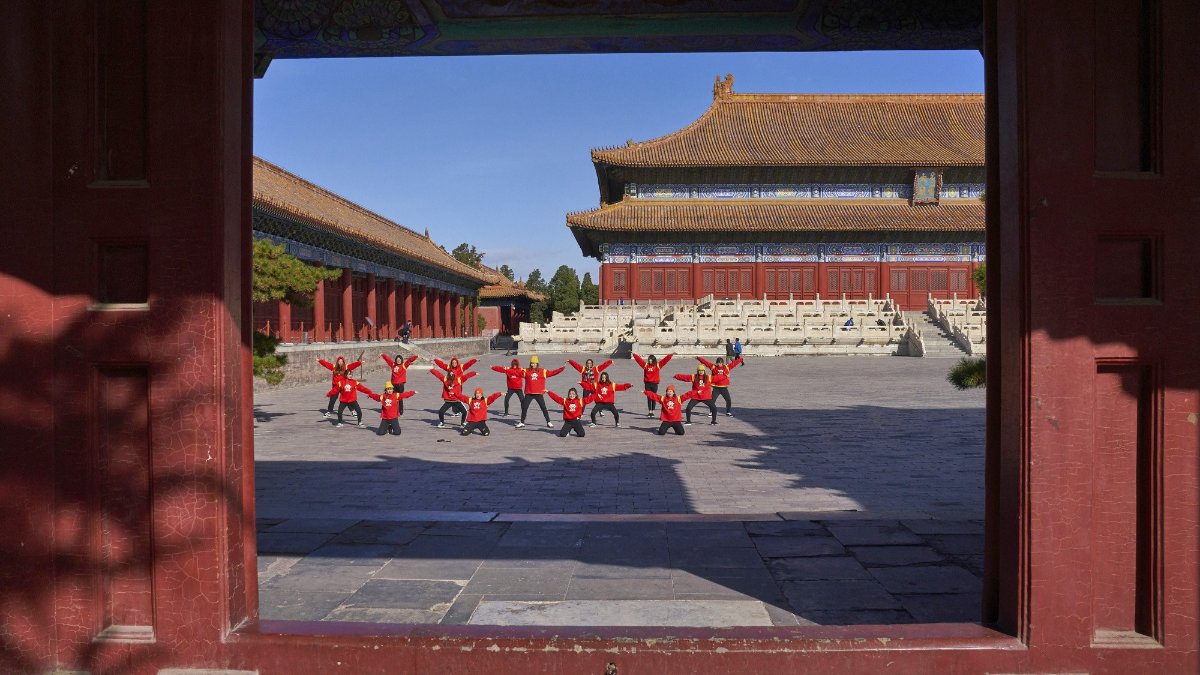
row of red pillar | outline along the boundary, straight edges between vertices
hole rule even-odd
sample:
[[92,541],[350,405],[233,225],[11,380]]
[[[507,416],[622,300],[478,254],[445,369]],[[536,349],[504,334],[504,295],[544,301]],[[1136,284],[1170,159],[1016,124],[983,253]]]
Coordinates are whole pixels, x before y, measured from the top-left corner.
[[[451,292],[389,278],[385,280],[383,309],[378,309],[377,280],[374,274],[367,274],[367,316],[370,320],[355,324],[353,296],[353,275],[351,270],[343,269],[341,278],[336,282],[341,293],[341,318],[327,317],[323,300],[326,290],[326,282],[319,282],[315,294],[312,327],[304,327],[311,342],[397,339],[405,322],[412,321],[410,338],[435,338],[476,336],[478,300]],[[285,344],[304,340],[301,330],[292,326],[291,305],[280,300],[278,310],[278,335]],[[466,306],[465,325],[461,318],[460,309]],[[372,315],[381,310],[385,316]]]

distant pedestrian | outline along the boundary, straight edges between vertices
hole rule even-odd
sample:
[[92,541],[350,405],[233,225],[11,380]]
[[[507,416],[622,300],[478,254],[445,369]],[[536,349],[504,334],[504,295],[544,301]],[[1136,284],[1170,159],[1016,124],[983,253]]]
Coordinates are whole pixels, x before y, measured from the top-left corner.
[[476,388],[471,398],[459,394],[458,400],[467,407],[467,417],[460,434],[467,437],[472,431],[478,430],[482,436],[490,436],[490,431],[487,425],[488,412],[487,407],[501,396],[500,391],[485,397],[482,388]]
[[717,413],[716,408],[712,401],[712,394],[711,379],[704,365],[699,365],[695,374],[691,376],[684,374],[675,375],[675,379],[691,383],[691,390],[692,396],[685,410],[685,425],[690,425],[693,408],[699,403],[703,403],[708,407],[711,414],[711,420],[710,424],[714,425],[718,424],[716,419]]
[[577,388],[573,387],[568,390],[567,398],[561,397],[552,391],[546,391],[552,400],[563,406],[563,426],[557,434],[559,438],[566,437],[572,430],[580,437],[585,437],[585,431],[581,421],[586,405],[595,401],[595,396],[590,396],[580,399]]
[[[667,365],[674,354],[669,353],[660,361],[653,354],[644,359],[635,353],[631,354],[639,366],[643,368],[644,389],[651,392],[657,393],[661,377],[661,368]],[[656,400],[652,397],[647,404],[647,417],[652,417],[655,409]]]
[[725,357],[728,359],[733,359],[735,358],[733,345],[731,340],[727,338],[725,344]]
[[400,330],[400,335],[402,343],[407,344],[411,335],[413,326],[411,321],[406,321],[404,325]]
[[365,392],[369,397],[381,403],[381,419],[377,434],[381,436],[391,433],[395,435],[402,435],[399,423],[399,415],[403,413],[402,400],[415,395],[417,391],[397,392],[393,383],[389,381],[384,386],[384,393],[380,395],[372,392]]
[[361,408],[357,400],[357,395],[360,391],[369,395],[373,393],[350,375],[341,377],[339,384],[329,391],[327,396],[336,395],[339,399],[339,404],[337,412],[337,421],[334,426],[338,428],[343,427],[343,412],[348,408],[352,410],[358,419],[358,427],[365,427]]
[[733,348],[733,358],[741,358],[743,353],[743,346],[740,340],[740,337],[735,338]]
[[646,397],[652,399],[661,405],[660,426],[656,433],[664,436],[669,428],[677,435],[683,436],[685,432],[682,422],[683,406],[682,402],[692,398],[693,394],[690,390],[681,396],[677,395],[674,385],[668,385],[664,396],[650,390],[643,391]]
[[504,417],[510,415],[510,407],[509,405],[511,397],[515,395],[518,399],[519,406],[523,409],[525,404],[525,396],[523,390],[525,375],[525,369],[521,368],[518,358],[511,359],[510,367],[506,368],[498,365],[491,367],[491,370],[505,374],[506,378],[507,390],[504,397]]

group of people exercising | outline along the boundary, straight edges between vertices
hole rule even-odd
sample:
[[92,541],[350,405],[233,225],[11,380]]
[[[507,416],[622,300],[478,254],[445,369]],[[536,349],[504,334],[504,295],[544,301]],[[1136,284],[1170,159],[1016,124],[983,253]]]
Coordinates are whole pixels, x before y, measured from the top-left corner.
[[[515,357],[509,367],[492,366],[492,370],[506,375],[507,391],[485,395],[482,388],[475,388],[471,397],[463,394],[463,384],[478,374],[470,369],[477,359],[461,362],[455,357],[446,362],[436,358],[430,373],[440,381],[443,404],[438,411],[438,428],[446,427],[446,413],[460,414],[459,432],[465,436],[477,431],[488,437],[488,407],[504,395],[504,416],[510,415],[510,400],[516,396],[520,405],[520,418],[515,427],[524,427],[531,404],[538,403],[547,427],[554,428],[545,400],[545,395],[562,407],[563,424],[557,436],[564,437],[573,432],[581,438],[585,435],[583,420],[585,409],[591,404],[590,427],[597,427],[597,418],[611,413],[615,427],[620,427],[620,413],[616,406],[616,393],[632,388],[632,383],[614,383],[607,371],[612,359],[597,365],[589,358],[582,365],[573,360],[553,370],[542,367],[537,355],[532,355],[524,368]],[[742,363],[740,356],[728,362],[722,357],[711,362],[701,356],[695,374],[674,374],[674,379],[689,383],[688,390],[679,395],[674,384],[668,384],[663,394],[658,394],[664,368],[674,355],[642,357],[633,353],[633,358],[643,370],[643,392],[647,399],[647,417],[653,417],[657,407],[660,421],[659,436],[671,431],[683,436],[685,425],[690,425],[693,409],[698,405],[706,406],[711,417],[710,424],[717,424],[716,398],[724,398],[726,416],[732,416],[732,402],[729,392],[731,371]],[[417,394],[416,390],[406,391],[408,370],[418,357],[380,354],[392,372],[382,394],[375,393],[361,383],[352,373],[362,365],[361,359],[348,363],[340,356],[332,363],[320,358],[319,363],[332,372],[332,387],[326,395],[328,402],[324,417],[334,418],[334,402],[338,403],[335,427],[343,427],[346,409],[356,416],[359,427],[366,427],[358,397],[360,392],[381,404],[378,435],[400,435],[399,417],[404,411],[403,400]],[[579,387],[571,387],[563,397],[547,388],[548,380],[562,373],[568,364],[580,373]]]

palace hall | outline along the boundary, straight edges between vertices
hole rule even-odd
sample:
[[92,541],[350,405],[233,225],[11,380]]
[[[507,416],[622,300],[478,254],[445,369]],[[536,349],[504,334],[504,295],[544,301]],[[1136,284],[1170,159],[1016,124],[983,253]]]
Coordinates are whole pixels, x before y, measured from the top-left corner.
[[659,300],[689,302],[712,295],[719,299],[738,296],[786,299],[890,297],[904,309],[922,308],[928,297],[975,296],[971,271],[984,260],[984,102],[981,94],[872,95],[734,93],[732,74],[716,80],[712,105],[691,125],[660,138],[591,151],[600,191],[600,208],[568,214],[566,220],[584,254],[601,260],[601,303]]
[[284,245],[288,253],[306,262],[343,270],[340,280],[319,283],[313,307],[294,306],[283,301],[254,304],[254,330],[279,337],[284,343],[394,339],[406,322],[412,322],[412,338],[433,338],[475,335],[480,288],[500,283],[500,274],[464,264],[433,242],[427,229],[423,236],[257,157],[253,161],[253,236]]

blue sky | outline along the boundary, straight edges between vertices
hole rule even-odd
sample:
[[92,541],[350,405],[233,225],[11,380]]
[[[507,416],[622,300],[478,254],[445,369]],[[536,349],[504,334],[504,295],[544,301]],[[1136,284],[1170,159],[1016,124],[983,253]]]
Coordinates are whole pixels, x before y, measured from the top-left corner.
[[427,227],[436,242],[450,249],[466,240],[486,253],[487,265],[509,264],[522,278],[538,267],[547,279],[562,263],[595,275],[599,262],[583,256],[565,224],[565,212],[596,208],[600,198],[589,149],[649,139],[677,130],[695,120],[711,104],[713,79],[719,74],[734,73],[734,91],[775,93],[982,92],[982,59],[977,52],[846,52],[830,53],[626,54],[592,55],[292,60],[273,61],[265,78],[255,82],[254,153],[420,233]]

